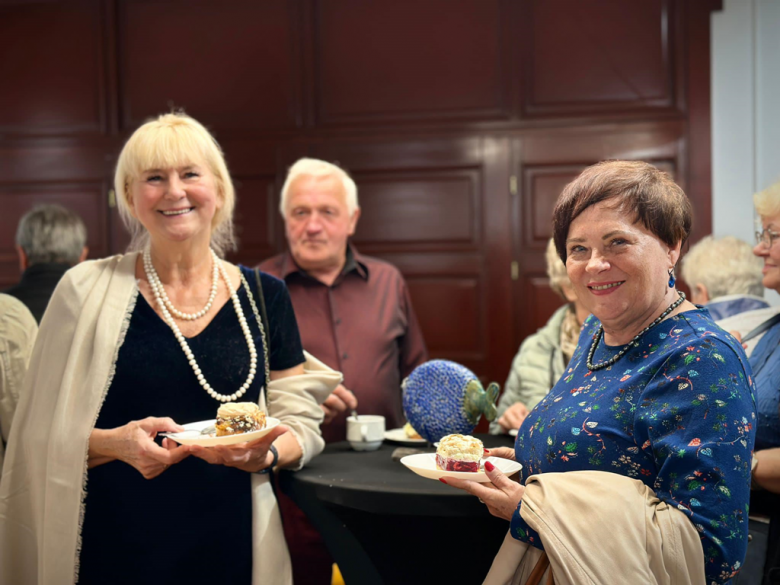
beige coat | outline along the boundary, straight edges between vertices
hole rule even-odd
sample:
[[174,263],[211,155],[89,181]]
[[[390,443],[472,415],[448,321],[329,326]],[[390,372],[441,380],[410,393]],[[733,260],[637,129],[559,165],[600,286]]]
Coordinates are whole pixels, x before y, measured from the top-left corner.
[[34,317],[23,303],[10,295],[0,294],[0,431],[2,438],[0,445],[0,473],[3,465],[4,453],[3,444],[8,442],[12,420],[19,398],[24,377],[27,369],[38,328]]
[[[597,471],[576,471],[572,472],[538,474],[528,478],[521,508],[521,516],[531,528],[537,531],[545,547],[556,585],[609,585],[614,584],[705,585],[705,566],[701,540],[691,521],[680,511],[659,500],[650,489],[638,480],[612,473]],[[483,585],[520,585],[525,583],[541,555],[541,551],[507,535]],[[547,573],[540,583],[546,583]]]
[[[136,253],[80,264],[66,273],[57,288],[42,321],[11,434],[4,473],[0,487],[0,584],[71,585],[77,580],[86,489],[88,441],[114,373],[117,359],[138,294],[135,277]],[[289,427],[303,450],[302,464],[321,451],[324,445],[318,428],[323,414],[318,404],[341,382],[341,375],[308,356],[304,374],[271,382],[261,407]],[[277,505],[268,476],[252,474],[253,515],[254,583],[291,584],[290,563]]]

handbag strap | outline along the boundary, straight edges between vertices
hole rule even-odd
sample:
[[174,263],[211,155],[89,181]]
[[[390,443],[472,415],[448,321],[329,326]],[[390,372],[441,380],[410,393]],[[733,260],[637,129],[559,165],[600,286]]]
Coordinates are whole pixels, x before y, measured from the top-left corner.
[[270,383],[270,366],[269,362],[270,352],[270,330],[268,327],[268,322],[265,307],[264,297],[261,286],[259,275],[255,273],[257,281],[258,291],[258,297],[261,304],[262,315],[258,310],[255,300],[255,295],[253,295],[251,289],[244,276],[242,271],[240,277],[245,288],[246,288],[249,301],[258,323],[262,340],[263,350],[263,361],[265,376],[265,382],[264,387],[266,391]]
[[767,320],[762,323],[748,333],[742,338],[742,343],[746,342],[763,333],[774,326],[776,324],[780,322],[780,313]]
[[[532,571],[528,577],[524,585],[542,585],[542,578],[545,572],[550,566],[550,561],[546,552],[542,552],[542,553]],[[546,581],[546,585],[554,585],[554,580],[551,567]]]

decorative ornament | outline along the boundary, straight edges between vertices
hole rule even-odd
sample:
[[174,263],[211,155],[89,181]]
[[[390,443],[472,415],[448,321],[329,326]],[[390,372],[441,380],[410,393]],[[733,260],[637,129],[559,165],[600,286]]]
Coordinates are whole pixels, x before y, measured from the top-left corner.
[[436,442],[446,435],[457,433],[467,435],[472,433],[483,413],[489,421],[495,420],[496,412],[495,402],[499,391],[497,383],[491,383],[485,391],[475,374],[463,366],[447,360],[432,360],[418,366],[402,383],[404,412],[409,423],[425,439],[430,442]]

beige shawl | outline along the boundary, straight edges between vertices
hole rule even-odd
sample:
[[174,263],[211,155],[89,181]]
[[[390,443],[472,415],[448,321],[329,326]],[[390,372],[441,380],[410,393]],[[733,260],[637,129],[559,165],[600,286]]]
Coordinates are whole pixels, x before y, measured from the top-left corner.
[[[11,433],[0,491],[0,584],[73,584],[77,578],[86,489],[88,441],[115,370],[115,365],[138,294],[135,277],[136,253],[81,264],[66,273],[57,288],[42,322]],[[259,405],[290,427],[304,453],[301,465],[325,447],[318,428],[323,414],[318,405],[341,381],[341,376],[307,355],[306,374],[272,382],[267,391],[267,403]],[[254,583],[291,583],[290,564],[277,506],[267,475],[252,475],[253,511]]]
[[[597,471],[577,471],[573,472],[540,474],[528,477],[520,514],[529,526],[538,532],[545,547],[556,585],[596,585],[616,583],[627,583],[667,585],[705,585],[704,557],[700,538],[692,523],[683,513],[661,501],[640,481],[616,474]],[[525,584],[542,552],[537,549],[515,539],[508,533],[483,585],[520,585]],[[546,583],[547,573],[540,582]]]

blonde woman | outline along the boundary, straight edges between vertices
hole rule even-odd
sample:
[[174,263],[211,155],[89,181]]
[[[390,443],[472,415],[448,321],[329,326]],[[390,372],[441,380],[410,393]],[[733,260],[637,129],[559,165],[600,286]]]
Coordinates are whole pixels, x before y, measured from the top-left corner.
[[552,290],[567,303],[558,309],[540,330],[523,341],[513,361],[510,372],[498,404],[497,419],[489,425],[491,434],[501,434],[518,429],[527,415],[547,394],[562,375],[576,347],[582,324],[589,313],[577,298],[563,264],[551,238],[546,249],[547,272]]
[[[167,114],[143,125],[131,136],[119,157],[115,182],[121,214],[133,236],[129,254],[79,265],[64,276],[42,323],[11,438],[0,495],[0,583],[234,583],[291,583],[289,560],[268,472],[274,466],[297,468],[322,449],[320,400],[340,382],[340,375],[305,359],[292,307],[283,282],[261,274],[262,294],[258,289],[253,272],[220,259],[234,245],[232,219],[235,199],[232,183],[219,145],[202,125],[184,114]],[[155,440],[160,432],[181,430],[180,424],[213,418],[219,406],[228,401],[254,402],[284,423],[256,442],[206,449]],[[267,331],[256,308],[263,302],[267,309]]]

